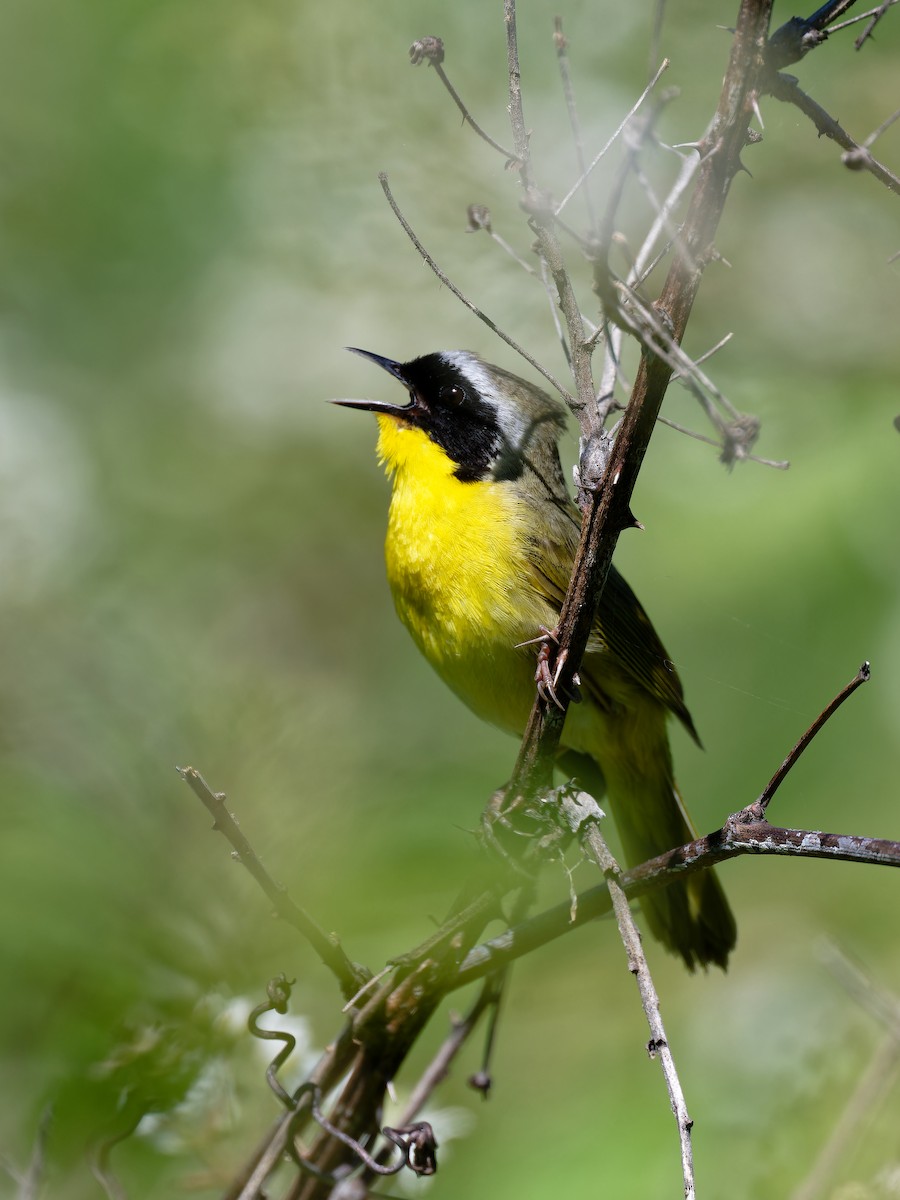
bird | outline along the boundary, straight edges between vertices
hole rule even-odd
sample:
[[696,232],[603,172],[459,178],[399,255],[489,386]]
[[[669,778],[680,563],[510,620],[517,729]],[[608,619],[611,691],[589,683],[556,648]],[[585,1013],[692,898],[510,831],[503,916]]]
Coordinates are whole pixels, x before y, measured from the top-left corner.
[[[377,453],[392,483],[385,549],[387,576],[397,613],[427,661],[478,717],[521,737],[534,701],[537,645],[554,631],[569,581],[580,532],[580,514],[567,489],[558,446],[568,422],[564,405],[533,384],[465,350],[442,350],[401,363],[355,346],[346,348],[383,368],[406,390],[405,402],[340,399],[334,403],[375,414],[379,430]],[[627,862],[634,866],[697,837],[675,782],[666,720],[673,715],[699,744],[677,671],[639,601],[617,569],[611,566],[579,672],[580,703],[569,705],[560,741],[558,766],[611,808]],[[676,880],[640,899],[651,934],[691,969],[716,965],[725,968],[736,939],[735,919],[716,874],[711,869]]]

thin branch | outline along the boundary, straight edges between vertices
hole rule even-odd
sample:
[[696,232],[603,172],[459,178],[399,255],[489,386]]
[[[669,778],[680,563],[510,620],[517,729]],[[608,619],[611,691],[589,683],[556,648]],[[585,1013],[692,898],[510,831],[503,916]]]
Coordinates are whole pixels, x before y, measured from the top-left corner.
[[515,156],[489,135],[475,120],[447,76],[442,65],[445,55],[444,45],[442,39],[430,36],[415,41],[410,47],[409,54],[412,66],[426,60],[438,76],[459,110],[464,120],[480,138],[501,154],[509,162],[515,162]]
[[561,322],[556,297],[550,280],[548,276],[548,267],[546,261],[541,258],[540,267],[540,279],[547,297],[552,321],[559,342],[568,367],[572,371],[572,355],[566,335]]
[[[741,822],[734,818],[714,832],[621,873],[621,886],[630,900],[669,883],[675,877],[683,877],[744,854],[769,855],[784,858],[818,858],[900,868],[900,842],[873,838],[773,826],[766,821]],[[574,919],[569,899],[477,946],[466,956],[452,985],[452,989],[462,987],[589,922],[610,913],[612,906],[607,886],[602,884],[578,894]]]
[[[590,189],[587,185],[588,173],[585,164],[583,141],[572,79],[568,54],[568,40],[564,35],[561,16],[554,17],[554,38],[561,81],[566,103],[580,178],[585,181],[584,194],[589,233],[593,234],[596,227],[596,218]],[[560,213],[562,205],[556,209],[556,216]]]
[[867,26],[855,41],[855,49],[860,50],[865,43],[872,35],[875,27],[886,13],[890,7],[897,3],[897,0],[885,0],[879,7],[864,15],[871,18]]
[[603,837],[596,819],[588,818],[580,829],[582,847],[604,874],[621,938],[627,954],[629,970],[635,977],[651,1035],[647,1048],[651,1057],[659,1057],[673,1113],[676,1119],[680,1144],[685,1200],[693,1200],[695,1193],[691,1131],[693,1127],[662,1019],[659,1000],[643,949],[642,942],[627,896],[621,885],[621,872]]
[[493,228],[491,212],[486,206],[479,204],[472,204],[467,207],[467,233],[485,232],[520,268],[533,277],[539,278],[538,272],[516,252],[514,248]]
[[898,2],[898,0],[886,0],[886,2],[864,13],[858,14],[838,24],[832,26],[829,32],[832,34],[865,20],[875,17],[876,21],[855,41],[856,48],[860,49],[863,43],[869,36],[874,25],[888,9]]
[[508,109],[515,150],[515,157],[519,164],[519,170],[525,184],[530,183],[530,158],[529,135],[525,125],[521,89],[521,78],[518,53],[515,0],[504,0],[504,19],[507,36],[507,61],[509,98]]
[[424,261],[443,284],[480,320],[545,378],[566,402],[571,405],[574,401],[570,394],[556,378],[531,355],[508,335],[489,317],[466,297],[439,266],[420,241],[400,209],[391,191],[386,173],[381,172],[378,177],[386,198],[396,218]]
[[519,176],[523,191],[522,205],[529,216],[529,224],[536,234],[539,257],[545,262],[554,282],[567,332],[576,397],[567,397],[567,403],[577,417],[584,433],[589,434],[595,430],[594,390],[591,366],[591,352],[580,307],[564,262],[555,227],[558,217],[553,208],[550,196],[533,186],[529,149],[529,137],[524,118],[518,50],[515,0],[504,0],[504,17],[507,35],[507,58],[509,82],[509,107],[510,122],[519,163]]
[[417,1117],[435,1089],[449,1074],[450,1066],[473,1032],[487,1009],[493,1004],[496,990],[496,977],[488,976],[476,1000],[465,1017],[453,1020],[450,1032],[412,1090],[400,1117],[398,1123],[402,1125],[407,1124]]
[[637,286],[649,271],[648,262],[660,237],[670,225],[674,211],[680,202],[690,183],[700,166],[699,152],[685,155],[679,155],[682,164],[677,177],[653,222],[635,259],[633,271],[628,277],[628,282],[633,286]]
[[648,59],[648,76],[652,76],[655,64],[659,61],[659,56],[663,23],[665,14],[666,0],[656,0],[650,43],[650,49]]
[[844,702],[864,683],[870,679],[870,665],[868,661],[862,664],[854,678],[843,688],[825,708],[800,738],[771,779],[752,808],[754,816],[762,817],[776,792],[805,749],[824,725]]
[[900,178],[872,156],[868,149],[855,141],[828,112],[802,90],[793,77],[774,72],[765,80],[764,90],[777,99],[795,106],[813,122],[820,136],[827,136],[845,150],[842,160],[849,169],[866,170],[893,192],[900,195]]
[[884,120],[865,140],[862,144],[863,149],[867,149],[896,121],[900,118],[900,109],[898,109]]
[[669,59],[664,59],[653,77],[617,128],[586,169],[555,208],[555,215],[559,215],[577,192],[587,181],[590,175],[623,132],[628,124],[638,111],[670,64]]
[[[669,418],[659,415],[658,422],[690,438],[704,443],[722,450],[722,443],[721,438],[714,438],[691,429]],[[790,462],[786,460],[771,460],[748,452],[743,457],[750,461],[779,470],[787,470],[790,466]]]
[[224,793],[217,793],[212,790],[199,772],[192,767],[178,768],[178,772],[214,818],[214,829],[222,833],[231,844],[241,862],[260,886],[281,918],[300,932],[337,979],[345,998],[354,995],[371,974],[365,968],[351,962],[334,936],[328,935],[308,913],[294,902],[283,886],[271,878],[226,806]]
[[540,258],[540,269],[537,270],[524,260],[506,240],[494,230],[490,211],[485,205],[473,204],[467,208],[467,232],[483,232],[523,270],[541,283],[548,300],[551,317],[567,364],[571,367],[571,356],[567,340],[561,324],[558,306],[558,297],[547,275],[547,263]]

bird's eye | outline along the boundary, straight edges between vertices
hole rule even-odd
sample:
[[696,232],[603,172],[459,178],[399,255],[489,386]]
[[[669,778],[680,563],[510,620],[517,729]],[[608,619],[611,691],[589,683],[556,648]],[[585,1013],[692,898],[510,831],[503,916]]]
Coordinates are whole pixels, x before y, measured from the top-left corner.
[[457,385],[449,385],[441,388],[439,393],[439,397],[442,402],[452,406],[459,406],[465,402],[467,398],[465,390],[461,387]]

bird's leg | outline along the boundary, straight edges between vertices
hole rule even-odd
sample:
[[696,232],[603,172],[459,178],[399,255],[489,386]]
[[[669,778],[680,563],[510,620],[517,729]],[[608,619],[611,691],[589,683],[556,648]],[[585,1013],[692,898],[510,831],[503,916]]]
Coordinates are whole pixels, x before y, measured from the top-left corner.
[[[554,662],[552,658],[552,644],[558,645],[558,629],[551,630],[542,625],[540,636],[518,644],[516,648],[539,644],[535,677],[538,693],[543,700],[551,702],[561,709],[565,708],[557,693],[559,681],[568,656],[568,650],[564,648],[556,654]],[[580,702],[581,696],[578,690],[580,679],[577,674],[573,674],[570,698],[575,703]]]

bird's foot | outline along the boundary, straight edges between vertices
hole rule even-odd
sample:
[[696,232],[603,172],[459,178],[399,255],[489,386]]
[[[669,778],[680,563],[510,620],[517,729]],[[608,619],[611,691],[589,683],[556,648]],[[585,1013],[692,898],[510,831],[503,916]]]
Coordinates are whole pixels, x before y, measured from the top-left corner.
[[556,654],[554,662],[551,658],[551,649],[549,643],[543,642],[538,652],[535,680],[538,694],[543,700],[552,702],[557,708],[563,710],[565,706],[560,699],[557,690],[561,674],[567,658],[566,648]]
[[[541,633],[538,637],[519,644],[516,648],[535,644],[539,645],[535,678],[538,694],[544,701],[553,703],[561,711],[566,707],[560,698],[560,679],[568,657],[568,650],[564,648],[556,653],[554,647],[558,645],[558,631],[540,625]],[[567,694],[570,701],[577,703],[581,701],[581,696],[579,691],[580,677],[574,672]]]

